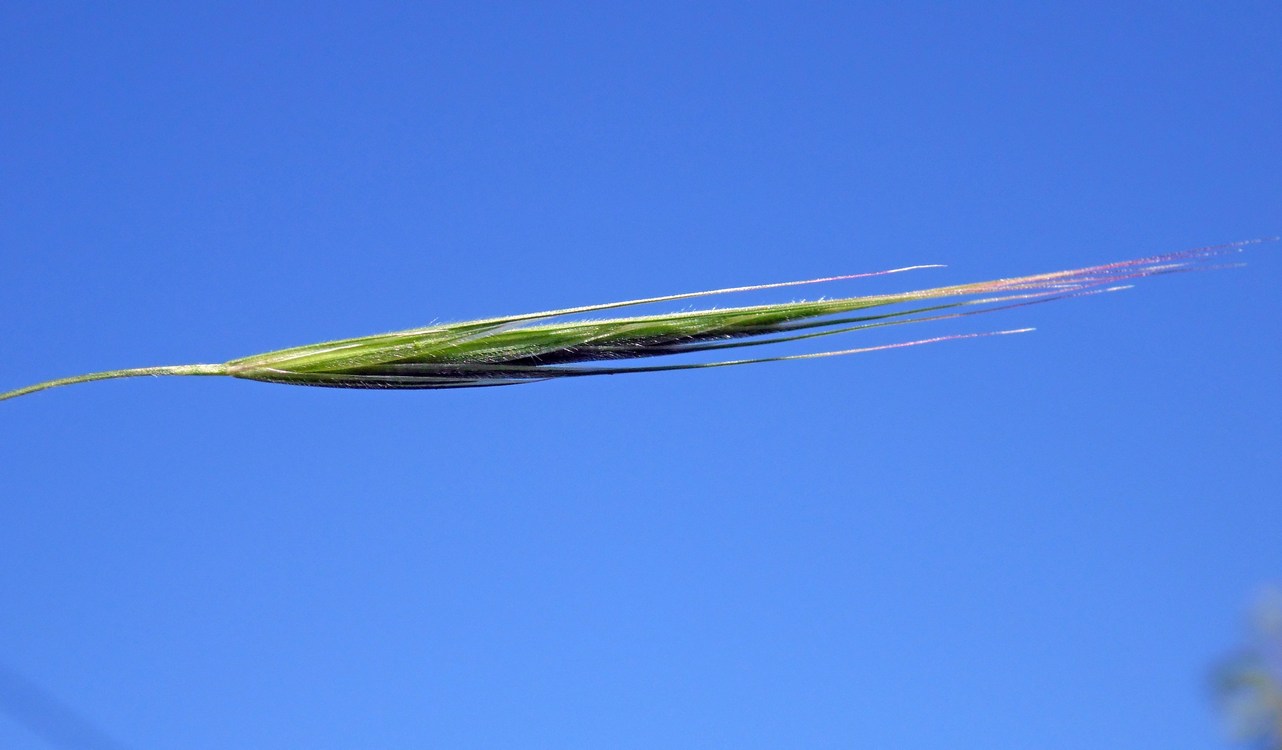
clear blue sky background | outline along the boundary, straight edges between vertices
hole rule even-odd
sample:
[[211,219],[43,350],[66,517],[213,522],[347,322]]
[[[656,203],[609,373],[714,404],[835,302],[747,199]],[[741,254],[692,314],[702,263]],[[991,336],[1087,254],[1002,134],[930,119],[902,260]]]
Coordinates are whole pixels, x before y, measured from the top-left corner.
[[[1244,613],[1259,586],[1282,573],[1279,247],[1259,247],[1245,269],[1156,279],[1129,292],[915,329],[908,336],[1036,325],[1037,333],[823,361],[450,392],[339,392],[206,378],[94,383],[0,404],[0,746],[103,748],[1219,748],[1225,744],[1207,690],[1208,669],[1240,640]],[[0,9],[0,314],[5,330],[0,389],[89,370],[224,360],[277,347],[471,317],[933,262],[950,268],[822,290],[840,295],[1053,270],[1282,232],[1282,7],[1275,2],[612,4],[43,3],[8,0]],[[851,346],[903,338],[902,332],[844,339]]]

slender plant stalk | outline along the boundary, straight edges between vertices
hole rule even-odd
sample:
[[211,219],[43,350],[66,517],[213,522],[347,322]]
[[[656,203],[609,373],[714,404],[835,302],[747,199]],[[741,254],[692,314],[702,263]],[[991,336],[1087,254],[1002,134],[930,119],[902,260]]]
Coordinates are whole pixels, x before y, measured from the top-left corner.
[[187,365],[132,368],[91,373],[47,381],[13,390],[0,394],[0,401],[56,387],[100,380],[145,376],[178,375],[229,375],[227,365],[217,364],[209,365]]
[[582,316],[623,308],[888,275],[937,266],[915,266],[871,273],[680,294],[433,326],[291,348],[240,358],[221,364],[185,365],[114,370],[51,380],[0,394],[0,401],[59,386],[124,377],[172,375],[218,375],[266,382],[341,388],[434,389],[511,385],[560,378],[697,369],[846,355],[946,341],[1025,332],[1030,328],[937,336],[888,344],[796,354],[660,364],[636,364],[640,360],[814,339],[868,329],[948,319],[1128,288],[1134,280],[1171,273],[1220,267],[1210,261],[1263,240],[1253,240],[1078,269],[898,293],[596,319]]

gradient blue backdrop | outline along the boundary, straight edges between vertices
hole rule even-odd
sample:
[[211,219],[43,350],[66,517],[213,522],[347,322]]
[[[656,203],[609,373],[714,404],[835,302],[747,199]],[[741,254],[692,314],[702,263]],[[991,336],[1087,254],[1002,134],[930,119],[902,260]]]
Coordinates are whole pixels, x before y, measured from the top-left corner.
[[[1258,586],[1282,572],[1279,248],[1250,251],[1247,269],[1157,279],[1134,291],[842,343],[1033,325],[1037,333],[834,360],[454,392],[337,392],[205,378],[96,383],[0,404],[0,746],[108,748],[1222,748],[1224,740],[1207,692],[1208,669],[1239,641],[1243,614]],[[822,290],[835,295],[1048,271],[1282,231],[1282,7],[1275,2],[1029,3],[434,3],[6,3],[0,9],[0,315],[5,329],[0,389],[73,373],[119,367],[216,361],[293,344],[465,318],[940,261],[950,268]]]

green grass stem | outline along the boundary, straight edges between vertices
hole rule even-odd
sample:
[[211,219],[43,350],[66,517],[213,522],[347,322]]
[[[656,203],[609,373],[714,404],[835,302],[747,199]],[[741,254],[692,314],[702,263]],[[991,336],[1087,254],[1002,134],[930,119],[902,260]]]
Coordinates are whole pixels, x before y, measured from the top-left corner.
[[2,393],[0,393],[0,401],[9,399],[56,387],[101,380],[146,376],[197,375],[228,375],[227,365],[218,364],[206,364],[202,365],[187,365],[132,368],[91,373],[47,381]]

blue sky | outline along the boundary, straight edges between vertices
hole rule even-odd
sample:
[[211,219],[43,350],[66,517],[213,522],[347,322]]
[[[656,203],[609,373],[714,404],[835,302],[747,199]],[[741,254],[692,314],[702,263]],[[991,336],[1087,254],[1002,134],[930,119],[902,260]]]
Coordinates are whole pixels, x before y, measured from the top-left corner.
[[[89,384],[0,404],[0,746],[103,748],[835,748],[1224,747],[1206,686],[1210,666],[1240,641],[1245,610],[1260,586],[1282,574],[1282,406],[1277,389],[1281,265],[1276,244],[1251,250],[1244,269],[1155,279],[1132,291],[918,329],[924,335],[1035,325],[1037,333],[810,362],[452,392],[367,393],[293,388],[217,379],[147,379]],[[665,4],[47,4],[16,1],[0,8],[0,314],[7,323],[0,390],[58,376],[119,367],[218,361],[279,347],[423,324],[718,287],[941,262],[949,268],[822,290],[834,296],[1047,271],[1281,233],[1282,12],[1276,3]],[[852,346],[895,340],[878,333],[844,339]]]

